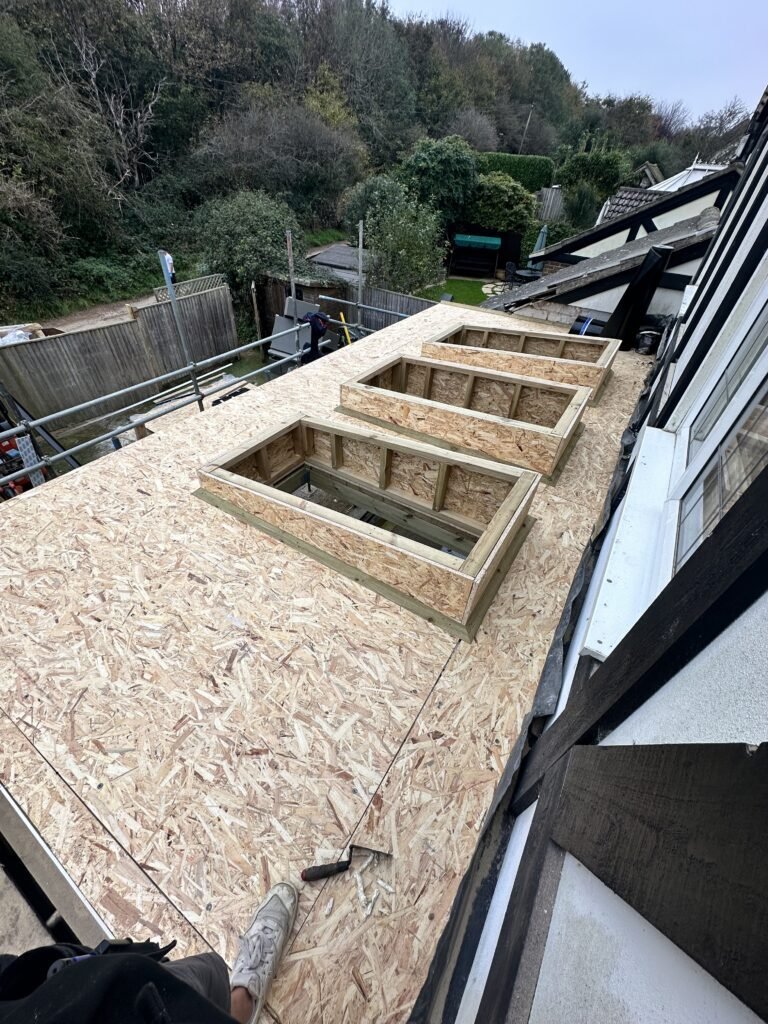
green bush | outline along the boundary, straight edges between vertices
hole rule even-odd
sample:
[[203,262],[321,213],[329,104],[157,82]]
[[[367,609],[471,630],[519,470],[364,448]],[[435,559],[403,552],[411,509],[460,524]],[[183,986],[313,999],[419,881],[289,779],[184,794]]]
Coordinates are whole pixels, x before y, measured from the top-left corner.
[[367,245],[370,255],[368,279],[372,285],[407,293],[411,293],[442,278],[444,274],[443,262],[446,245],[443,239],[440,215],[430,207],[421,204],[411,196],[403,195],[398,201],[375,206],[368,220]]
[[292,210],[283,202],[272,198],[262,191],[241,191],[224,198],[212,200],[202,206],[196,216],[202,254],[210,273],[224,273],[234,291],[242,296],[246,293],[252,279],[262,278],[273,272],[285,274],[288,268],[285,230],[290,227],[293,232],[295,266],[297,274],[308,271],[303,258],[303,243],[298,231],[298,223]]
[[535,216],[536,206],[535,197],[516,181],[507,175],[499,172],[479,175],[476,189],[467,210],[468,219],[472,222],[494,231],[524,233]]
[[594,225],[601,206],[601,197],[598,191],[590,181],[580,181],[566,192],[564,199],[564,207],[568,218],[577,229],[582,230]]
[[[579,229],[566,220],[548,224],[546,248],[576,234]],[[543,223],[538,220],[534,220],[527,229],[521,242],[521,265],[526,264],[533,252]]]
[[631,165],[626,153],[619,150],[594,150],[590,152],[579,152],[568,158],[558,169],[558,181],[566,191],[572,191],[582,182],[587,183],[595,190],[598,202],[603,201],[613,194],[620,183],[629,173]]
[[422,139],[416,145],[412,153],[402,163],[397,176],[420,202],[433,206],[447,222],[457,219],[464,211],[475,189],[477,178],[475,154],[464,140],[457,136],[450,136],[437,140]]
[[405,194],[403,185],[388,175],[380,174],[368,178],[357,183],[342,194],[337,213],[340,221],[350,241],[357,243],[359,221],[368,219],[369,213],[374,207],[399,202]]
[[484,152],[476,154],[478,172],[485,174],[500,172],[512,178],[529,191],[534,193],[552,184],[555,166],[552,160],[547,156],[521,155],[499,152]]

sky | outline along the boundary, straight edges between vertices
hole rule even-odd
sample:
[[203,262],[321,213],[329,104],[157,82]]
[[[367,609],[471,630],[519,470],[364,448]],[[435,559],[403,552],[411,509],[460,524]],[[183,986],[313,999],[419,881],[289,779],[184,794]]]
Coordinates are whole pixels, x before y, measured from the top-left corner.
[[468,21],[473,32],[495,30],[529,43],[542,41],[558,55],[576,82],[587,82],[591,94],[649,94],[655,99],[683,100],[694,116],[722,106],[728,100],[738,95],[752,112],[768,81],[768,2],[762,0],[668,0],[646,3],[612,0],[480,0],[390,0],[390,8],[400,16],[410,13],[436,17],[448,12]]

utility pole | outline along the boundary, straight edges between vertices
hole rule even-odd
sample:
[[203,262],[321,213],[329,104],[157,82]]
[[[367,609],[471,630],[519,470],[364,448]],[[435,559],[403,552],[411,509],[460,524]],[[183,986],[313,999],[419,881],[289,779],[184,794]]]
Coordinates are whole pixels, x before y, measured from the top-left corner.
[[534,107],[534,103],[531,103],[529,112],[527,120],[525,126],[523,134],[518,151],[518,155],[521,154],[527,133],[531,118]]
[[204,411],[203,397],[199,385],[186,330],[180,311],[174,285],[171,279],[167,261],[168,252],[161,249],[157,252],[171,304],[173,314],[182,348],[196,397],[199,410]]
[[358,272],[357,295],[357,316],[358,326],[362,326],[361,321],[361,309],[363,285],[363,249],[364,227],[364,221],[361,219],[358,224]]

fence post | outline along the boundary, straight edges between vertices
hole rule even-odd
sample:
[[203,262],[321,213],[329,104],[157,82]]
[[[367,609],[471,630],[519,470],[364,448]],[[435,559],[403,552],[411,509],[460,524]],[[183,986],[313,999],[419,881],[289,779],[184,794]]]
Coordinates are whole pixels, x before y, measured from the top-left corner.
[[358,326],[362,326],[361,311],[363,283],[363,245],[364,221],[361,219],[358,224],[358,271],[357,294],[357,322]]
[[296,308],[296,291],[294,265],[294,258],[292,240],[292,229],[286,229],[286,234],[288,261],[290,289],[293,306],[293,313],[295,318]]
[[204,411],[203,397],[199,385],[195,370],[195,366],[182,317],[179,309],[175,289],[169,272],[167,260],[167,252],[162,249],[158,251],[158,256],[166,284],[177,329],[189,372],[194,392],[196,396],[199,410]]

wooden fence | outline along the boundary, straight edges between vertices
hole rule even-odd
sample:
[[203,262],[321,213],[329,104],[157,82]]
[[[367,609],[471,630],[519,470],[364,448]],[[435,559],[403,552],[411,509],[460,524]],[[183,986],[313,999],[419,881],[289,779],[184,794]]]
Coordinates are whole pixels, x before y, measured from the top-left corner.
[[[435,302],[407,294],[390,291],[384,289],[364,286],[362,290],[361,298],[364,305],[373,306],[389,312],[378,312],[367,309],[361,309],[361,321],[363,326],[372,330],[379,330],[397,322],[401,317],[396,316],[397,313],[409,316],[434,306]],[[346,298],[350,301],[357,301],[357,286],[349,285]]]
[[[175,287],[176,297],[180,298],[219,287],[223,286],[227,283],[223,274],[213,274],[177,283]],[[170,297],[166,285],[152,289],[157,302],[168,301]]]
[[[93,399],[187,365],[174,322],[170,301],[134,309],[134,319],[87,329],[0,347],[0,381],[34,416],[43,416]],[[237,336],[229,288],[224,286],[179,299],[179,303],[194,359],[202,359],[216,355],[236,346]],[[168,384],[148,386],[125,397],[104,402],[69,420],[58,421],[60,426],[111,411],[156,393]]]
[[559,186],[541,189],[537,194],[539,219],[545,222],[553,223],[562,220],[564,215],[564,206],[562,190]]

